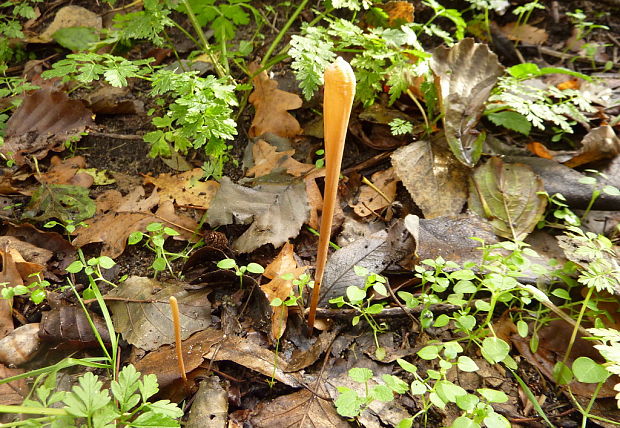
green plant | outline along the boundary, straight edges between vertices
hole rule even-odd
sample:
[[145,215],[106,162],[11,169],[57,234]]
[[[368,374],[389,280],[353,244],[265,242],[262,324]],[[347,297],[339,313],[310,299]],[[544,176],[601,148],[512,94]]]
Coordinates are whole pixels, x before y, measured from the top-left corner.
[[575,37],[578,41],[584,39],[595,29],[609,30],[609,27],[605,25],[596,24],[592,22],[586,21],[587,17],[582,9],[577,9],[573,12],[567,12],[566,14],[571,20],[571,21],[577,30]]
[[538,0],[534,0],[517,7],[512,10],[512,13],[517,16],[517,26],[524,25],[528,22],[532,14],[535,9],[545,10],[545,6],[540,4]]
[[580,91],[569,89],[561,90],[554,86],[550,86],[542,89],[534,85],[530,80],[548,73],[561,73],[590,80],[588,76],[565,69],[553,67],[540,68],[531,62],[510,67],[506,70],[508,74],[499,78],[498,83],[488,100],[485,115],[494,123],[515,131],[528,135],[532,126],[542,130],[546,129],[545,122],[550,122],[557,126],[561,132],[573,134],[571,117],[587,124],[588,120],[584,113],[596,111],[590,101],[584,97]]
[[220,269],[233,269],[235,273],[239,278],[240,287],[243,288],[243,277],[247,272],[257,274],[261,274],[264,272],[264,268],[260,265],[256,263],[251,262],[246,266],[239,266],[234,259],[227,258],[222,260],[217,263],[217,267]]
[[[28,82],[23,78],[20,77],[6,76],[6,71],[8,67],[0,61],[0,98],[5,98],[11,101],[8,104],[0,109],[0,146],[4,144],[4,130],[9,117],[10,116],[6,113],[20,105],[21,101],[20,95],[28,91],[38,89],[39,87]],[[0,51],[1,51],[1,45],[4,41],[0,40]],[[3,54],[0,52],[0,59]]]
[[36,13],[33,5],[43,0],[6,0],[0,4],[0,66],[4,65],[10,61],[15,60],[22,60],[25,56],[23,50],[17,48],[13,43],[12,39],[23,39],[24,37],[20,20],[36,18]]
[[412,133],[413,129],[413,125],[411,122],[398,118],[394,118],[389,124],[392,135],[402,135]]
[[329,303],[335,304],[339,307],[347,306],[356,310],[360,315],[353,316],[352,323],[353,327],[358,324],[362,318],[365,320],[372,329],[376,347],[376,357],[381,360],[385,357],[385,349],[379,344],[378,335],[386,330],[387,325],[383,323],[379,323],[371,316],[381,312],[385,308],[385,303],[372,303],[372,297],[367,297],[368,290],[372,289],[376,293],[381,296],[388,297],[388,292],[386,286],[387,279],[380,275],[369,272],[366,268],[359,266],[354,266],[354,271],[357,276],[365,277],[365,283],[363,287],[351,286],[347,287],[346,292],[346,296],[340,296],[336,298],[330,299]]
[[586,209],[582,215],[580,220],[583,220],[589,213],[597,199],[603,194],[606,194],[610,196],[620,196],[620,189],[616,188],[617,187],[611,185],[597,186],[598,180],[594,175],[597,175],[607,180],[608,176],[596,170],[588,169],[584,171],[594,174],[591,176],[584,177],[579,180],[580,183],[594,186],[591,198]]
[[[139,231],[135,231],[130,234],[128,238],[128,245],[135,245],[143,241],[144,246],[155,253],[155,258],[151,266],[155,272],[155,276],[160,272],[167,268],[170,273],[174,275],[171,263],[180,258],[188,258],[188,251],[177,253],[166,250],[164,246],[166,239],[169,237],[179,236],[179,232],[158,222],[154,222],[146,226],[147,233]],[[193,247],[189,246],[189,252]]]
[[35,389],[36,399],[26,399],[21,406],[0,406],[0,411],[18,413],[47,415],[39,418],[29,419],[27,426],[35,427],[50,426],[54,427],[69,426],[86,426],[90,428],[102,428],[120,424],[127,427],[162,426],[171,427],[180,426],[179,419],[184,413],[178,406],[168,400],[149,401],[159,390],[155,374],[143,376],[132,365],[128,365],[119,372],[118,379],[111,382],[110,390],[103,388],[103,383],[92,372],[88,372],[78,378],[78,383],[68,392],[55,390],[55,376],[50,376],[51,382],[47,382]]
[[1,296],[5,299],[10,299],[16,296],[28,295],[28,298],[35,304],[40,304],[47,298],[46,288],[50,286],[50,282],[42,278],[41,273],[34,273],[28,276],[37,278],[26,285],[19,285],[12,287],[6,287],[7,283],[1,290]]

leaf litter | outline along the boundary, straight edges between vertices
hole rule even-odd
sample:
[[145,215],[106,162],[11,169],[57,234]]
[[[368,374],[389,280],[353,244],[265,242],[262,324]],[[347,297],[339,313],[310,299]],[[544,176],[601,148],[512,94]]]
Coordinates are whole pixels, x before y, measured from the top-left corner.
[[[43,168],[24,175],[2,179],[8,193],[30,196],[22,217],[41,222],[53,218],[69,225],[85,221],[73,233],[73,244],[88,254],[99,251],[88,244],[102,243],[100,254],[119,259],[136,255],[125,249],[130,232],[145,231],[150,223],[161,222],[179,232],[178,239],[195,242],[203,238],[207,246],[193,253],[182,272],[187,276],[173,284],[132,276],[103,297],[113,313],[113,325],[132,351],[131,360],[143,374],[155,373],[165,394],[181,399],[189,396],[180,379],[167,297],[174,294],[181,303],[182,352],[191,383],[207,375],[199,390],[207,394],[205,414],[223,420],[234,414],[254,425],[349,426],[342,416],[339,387],[348,386],[362,397],[368,388],[362,383],[352,381],[346,370],[353,366],[373,368],[369,387],[385,387],[384,375],[396,374],[395,358],[413,358],[426,341],[436,339],[445,344],[456,337],[450,327],[424,329],[392,300],[384,310],[395,314],[394,331],[379,337],[391,356],[375,360],[372,334],[335,318],[324,323],[319,338],[306,337],[298,306],[268,305],[285,301],[295,290],[294,279],[311,270],[316,239],[303,225],[317,229],[322,209],[323,171],[298,153],[303,132],[294,113],[306,118],[314,104],[303,105],[299,95],[282,90],[274,74],[262,71],[251,78],[254,89],[248,100],[255,107],[249,134],[246,179],[236,182],[228,177],[205,181],[195,158],[170,161],[188,171],[178,174],[155,170],[144,176],[143,182],[123,191],[101,189],[102,182],[85,173],[83,157],[45,159],[49,151],[61,151],[94,125],[92,112],[75,98],[85,98],[92,110],[102,114],[142,115],[141,100],[128,95],[129,90],[103,87],[100,93],[70,95],[48,88],[29,93],[9,121],[3,151],[26,170],[36,157]],[[465,38],[451,47],[437,47],[430,63],[436,79],[443,133],[421,123],[417,107],[404,97],[389,106],[385,100],[354,110],[350,131],[360,141],[348,140],[349,160],[339,188],[339,218],[331,232],[335,244],[326,271],[321,305],[328,306],[328,298],[344,295],[349,286],[364,287],[365,278],[355,275],[354,265],[385,275],[394,291],[416,289],[411,270],[429,260],[440,258],[462,264],[480,264],[482,251],[478,239],[493,245],[499,238],[528,238],[548,207],[542,190],[551,195],[561,189],[572,208],[588,208],[594,185],[583,183],[583,169],[618,160],[617,121],[604,116],[614,104],[606,86],[591,89],[600,107],[601,126],[586,127],[576,148],[568,150],[532,141],[514,140],[483,121],[484,105],[504,68],[486,45]],[[2,236],[3,276],[6,286],[29,284],[35,272],[57,282],[74,256],[74,248],[66,239],[22,225],[16,236]],[[61,306],[45,313],[41,335],[51,341],[85,345],[92,341],[81,307]],[[364,426],[394,426],[424,404],[415,397],[386,404],[374,401],[356,419]],[[77,9],[61,8],[54,22],[38,39],[70,46],[77,21],[101,28],[99,14],[77,15]],[[501,28],[509,39],[545,46],[548,34],[534,26],[513,23]],[[5,335],[13,329],[13,315],[29,320],[38,309],[18,297],[0,311]],[[470,391],[482,386],[500,386],[483,374],[485,360],[476,357],[481,374],[448,373],[453,382]],[[390,2],[382,7],[389,27],[413,21],[413,6],[407,2]],[[577,238],[562,237],[557,240],[566,257],[583,269],[593,269]],[[539,369],[552,379],[552,369],[561,350],[540,347],[538,355],[518,349],[527,361],[542,361],[548,367]],[[239,267],[255,261],[266,267],[263,275],[216,268],[219,260],[233,257]],[[437,425],[449,425],[458,415],[450,406],[430,416]],[[577,78],[555,83],[542,78],[539,83],[563,90],[580,89]],[[412,124],[410,134],[393,136],[390,127],[395,118]],[[603,194],[592,207],[618,207],[618,195]],[[547,158],[515,158],[508,155],[523,154],[522,141]],[[506,414],[517,414],[515,383],[510,382],[511,403],[504,406]],[[427,95],[417,79],[407,88],[421,101]],[[392,167],[368,149],[391,151]],[[235,393],[251,407],[232,411]],[[617,269],[617,249],[607,252],[606,262]],[[261,391],[265,379],[278,386],[265,395]],[[532,345],[514,335],[509,340],[525,349]],[[89,312],[100,330],[105,330],[97,314]],[[556,329],[543,334],[568,339]],[[6,400],[17,405],[22,401],[13,394]],[[427,362],[417,359],[422,370],[432,369]],[[493,138],[503,143],[487,151]],[[270,135],[279,136],[285,142],[276,145]],[[606,383],[603,396],[615,395]],[[357,334],[359,338],[344,338],[343,332]],[[72,9],[78,17],[62,18]],[[504,119],[519,114],[509,109]],[[112,268],[104,274],[119,278]],[[389,81],[382,90],[392,93]],[[601,189],[608,178],[600,176]],[[34,331],[37,323],[25,324]],[[492,376],[507,378],[499,371]]]

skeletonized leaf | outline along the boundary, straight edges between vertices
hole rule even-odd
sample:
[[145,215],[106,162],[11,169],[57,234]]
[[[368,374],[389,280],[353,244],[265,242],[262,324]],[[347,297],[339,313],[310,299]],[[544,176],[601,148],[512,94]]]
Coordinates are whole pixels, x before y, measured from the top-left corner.
[[396,174],[400,177],[415,202],[421,209],[427,219],[448,215],[455,215],[460,213],[467,198],[467,178],[470,174],[469,169],[456,160],[445,145],[445,138],[433,141],[425,140],[412,143],[395,151],[391,157]]
[[235,223],[251,224],[244,234],[239,237],[233,244],[233,249],[242,253],[248,253],[266,244],[272,244],[277,248],[290,238],[297,236],[302,225],[308,220],[309,210],[305,187],[303,181],[292,181],[287,184],[262,184],[253,188],[246,187],[235,184],[227,177],[222,177],[220,189],[211,203],[211,207],[208,211],[208,222],[213,227]]
[[431,68],[439,80],[438,91],[445,134],[450,148],[459,161],[472,168],[477,162],[481,152],[485,134],[479,132],[475,129],[484,109],[484,104],[503,69],[495,54],[491,52],[485,44],[474,43],[473,38],[465,38],[450,48],[440,47],[435,50],[431,62]]
[[546,197],[537,193],[544,191],[543,181],[527,165],[519,164],[506,164],[499,158],[493,157],[485,164],[477,168],[470,180],[469,208],[481,216],[490,220],[496,234],[503,237],[522,241],[531,232],[543,215],[547,202]]

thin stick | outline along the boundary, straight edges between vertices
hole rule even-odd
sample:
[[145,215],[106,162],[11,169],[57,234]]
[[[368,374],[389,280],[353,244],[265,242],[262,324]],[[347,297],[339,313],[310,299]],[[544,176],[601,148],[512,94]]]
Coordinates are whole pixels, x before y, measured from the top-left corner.
[[178,304],[177,300],[174,296],[170,296],[169,301],[171,309],[174,328],[177,358],[179,371],[180,371],[181,377],[184,383],[185,391],[189,394],[190,391],[186,375],[186,372],[183,357],[182,343],[181,334],[180,317]]
[[309,308],[308,324],[311,330],[314,326],[315,314],[320,294],[320,287],[326,263],[334,212],[337,199],[337,191],[346,134],[355,92],[355,76],[349,64],[339,56],[334,63],[327,67],[324,74],[325,87],[324,94],[324,124],[326,172],[324,199],[317,252],[315,283]]

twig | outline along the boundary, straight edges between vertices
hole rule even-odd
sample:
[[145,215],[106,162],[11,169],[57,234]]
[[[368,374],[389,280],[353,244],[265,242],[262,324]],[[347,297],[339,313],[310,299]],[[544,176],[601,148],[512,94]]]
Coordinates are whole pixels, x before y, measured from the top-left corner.
[[102,137],[117,139],[124,140],[142,140],[144,136],[138,135],[117,134],[115,133],[108,133],[92,131],[89,131],[88,134],[89,136]]
[[390,156],[393,151],[386,151],[374,156],[373,157],[354,166],[348,168],[342,171],[342,175],[348,175],[354,172],[358,172],[363,170],[374,166]]

